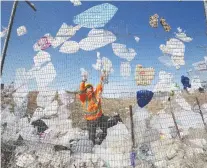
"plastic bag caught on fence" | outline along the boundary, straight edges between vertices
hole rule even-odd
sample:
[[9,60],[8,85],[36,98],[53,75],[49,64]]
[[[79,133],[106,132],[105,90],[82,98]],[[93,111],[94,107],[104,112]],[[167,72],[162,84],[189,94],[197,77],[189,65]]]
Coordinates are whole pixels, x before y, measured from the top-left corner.
[[78,52],[79,48],[79,44],[75,41],[66,41],[66,43],[65,41],[61,47],[60,46],[59,52],[66,53],[66,54],[70,54]]
[[33,58],[34,62],[34,64],[35,66],[40,68],[44,63],[51,61],[51,59],[50,54],[44,51],[39,51],[35,57]]
[[19,26],[21,27],[17,28],[17,35],[20,36],[25,35],[27,32],[27,30],[25,26]]
[[135,71],[135,78],[137,85],[150,85],[152,81],[154,78],[155,72],[154,68],[145,68],[141,66],[143,65],[137,65]]
[[134,36],[135,41],[138,43],[140,40],[140,38],[136,36]]
[[117,43],[112,43],[112,47],[114,54],[121,58],[126,59],[128,61],[130,61],[134,59],[134,58],[137,54],[135,50],[131,48],[127,48],[126,45]]
[[178,29],[177,27],[178,33],[175,33],[176,37],[177,38],[183,41],[184,42],[191,42],[193,39],[192,38],[187,36],[184,30],[183,32],[182,30],[179,26]]
[[81,1],[79,0],[70,0],[72,4],[73,2],[74,6],[78,6],[82,5]]
[[91,51],[105,46],[116,41],[116,37],[112,32],[102,29],[93,29],[88,33],[88,37],[85,38],[80,41],[79,44],[81,49],[87,51]]
[[37,41],[33,46],[34,51],[37,51],[44,50],[50,47],[53,40],[53,38],[49,33],[47,34],[46,34]]
[[118,8],[111,4],[107,3],[102,3],[104,4],[94,6],[74,17],[73,21],[74,23],[79,25],[83,27],[90,28],[100,28],[105,26],[112,18],[115,14],[117,12]]
[[131,67],[129,62],[121,62],[120,68],[120,72],[121,76],[125,77],[129,77],[131,74]]
[[0,32],[0,36],[1,38],[6,36],[6,35],[8,31],[8,29],[7,28],[3,28],[3,31]]
[[76,32],[82,27],[78,25],[74,27],[73,26],[69,26],[65,23],[64,22],[58,31],[55,38],[54,39],[51,44],[53,47],[54,48],[58,47],[60,45],[69,39],[76,34]]
[[166,66],[169,67],[173,66],[173,63],[170,57],[171,56],[162,56],[157,59]]
[[157,28],[158,26],[158,21],[159,15],[157,14],[152,15],[154,16],[150,16],[149,21],[150,26],[153,28]]

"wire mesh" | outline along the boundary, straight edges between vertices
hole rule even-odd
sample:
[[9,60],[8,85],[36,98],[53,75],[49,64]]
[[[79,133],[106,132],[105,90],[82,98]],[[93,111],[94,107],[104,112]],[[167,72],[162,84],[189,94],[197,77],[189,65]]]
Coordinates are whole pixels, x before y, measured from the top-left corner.
[[[205,47],[205,17],[202,12],[203,2],[82,2],[82,6],[77,7],[69,2],[33,2],[38,11],[34,12],[25,2],[19,2],[13,24],[3,71],[1,90],[1,153],[2,167],[49,168],[109,167],[126,168],[131,167],[142,168],[191,167],[202,168],[206,166],[207,148],[207,95],[206,91],[207,81],[207,62]],[[96,101],[84,92],[88,91],[80,88],[81,82],[85,80],[93,85],[94,91],[102,86],[102,95],[98,92],[94,92]],[[182,74],[190,78],[191,87],[184,89],[181,80]],[[12,6],[12,2],[2,2],[2,11],[9,11]],[[2,25],[7,25],[9,18],[9,14],[2,12]],[[85,112],[95,112],[96,117],[92,120],[86,120]],[[96,109],[101,105],[103,116],[97,116],[101,109]],[[105,73],[108,81],[99,79]],[[196,10],[182,10],[189,7]],[[79,2],[71,1],[79,6]],[[86,102],[90,103],[86,110]],[[180,25],[187,31],[181,30]],[[176,7],[171,9],[170,5]],[[153,17],[159,15],[158,19]]]

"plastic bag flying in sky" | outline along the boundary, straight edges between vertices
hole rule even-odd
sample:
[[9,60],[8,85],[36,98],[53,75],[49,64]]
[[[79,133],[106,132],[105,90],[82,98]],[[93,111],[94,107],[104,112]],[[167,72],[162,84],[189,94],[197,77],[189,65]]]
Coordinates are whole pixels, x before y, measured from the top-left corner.
[[105,46],[116,41],[116,37],[112,32],[101,29],[93,29],[88,33],[88,37],[87,37],[83,39],[79,42],[80,48],[86,51],[91,51]]
[[115,14],[117,12],[118,8],[113,5],[112,5],[108,3],[103,3],[105,4],[98,5],[91,8],[74,17],[74,23],[79,25],[83,27],[90,28],[100,28],[105,26],[112,18]]
[[155,72],[154,68],[143,68],[142,65],[137,65],[135,71],[135,79],[137,83],[137,85],[150,85],[152,81],[154,78]]
[[25,35],[27,32],[27,30],[25,26],[19,26],[21,27],[17,28],[17,35],[20,36]]

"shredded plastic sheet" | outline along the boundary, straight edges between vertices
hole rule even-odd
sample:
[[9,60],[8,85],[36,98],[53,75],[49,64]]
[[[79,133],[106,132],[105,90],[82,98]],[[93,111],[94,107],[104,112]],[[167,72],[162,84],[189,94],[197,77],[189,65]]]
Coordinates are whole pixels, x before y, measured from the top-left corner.
[[84,68],[80,68],[82,78],[84,79],[82,80],[88,79],[88,73]]
[[17,35],[20,36],[25,35],[27,32],[27,30],[25,26],[19,26],[21,27],[17,28]]
[[152,28],[157,28],[158,26],[158,21],[159,15],[157,14],[153,14],[155,15],[150,16],[149,21],[149,23]]
[[193,78],[191,80],[191,88],[189,88],[189,92],[193,92],[201,87],[202,89],[202,84],[200,79],[199,76],[193,76]]
[[166,45],[162,44],[160,46],[160,50],[165,54],[169,54],[171,57],[171,61],[172,59],[173,65],[177,68],[175,69],[179,69],[181,65],[185,65],[184,56],[185,51],[185,47],[184,43],[177,39],[173,38],[169,39],[166,43]]
[[78,6],[82,5],[81,1],[79,0],[70,0],[72,4],[73,2],[74,6]]
[[166,32],[169,32],[171,29],[170,25],[166,22],[166,20],[162,17],[160,20],[160,22]]
[[120,72],[121,76],[125,77],[129,77],[131,74],[131,67],[129,62],[121,62],[120,68]]
[[30,154],[25,154],[27,153],[23,154],[17,157],[16,164],[17,166],[22,167],[27,167],[32,165],[33,163],[34,161],[35,163],[35,156],[34,156]]
[[112,32],[101,29],[93,29],[88,33],[88,37],[87,37],[84,39],[83,39],[79,42],[80,48],[87,51],[91,51],[105,46],[116,41],[116,37]]
[[63,23],[56,35],[56,36],[52,42],[51,44],[53,47],[54,48],[58,47],[60,45],[76,34],[76,32],[82,27],[78,25],[74,27],[73,26],[69,26],[65,23]]
[[134,58],[137,54],[135,50],[131,48],[127,48],[126,45],[117,43],[112,43],[112,48],[115,55],[119,56],[119,57],[128,60],[126,61],[130,61],[134,59]]
[[191,88],[190,79],[187,77],[182,75],[181,78],[181,82],[183,85],[184,89]]
[[152,81],[153,80],[155,75],[155,71],[154,68],[150,67],[151,68],[145,68],[141,66],[143,65],[137,65],[135,71],[135,80],[138,86],[139,85],[150,85]]
[[92,28],[100,28],[105,26],[112,18],[115,14],[117,12],[118,8],[113,5],[112,5],[108,3],[103,3],[105,4],[98,5],[91,8],[74,17],[73,23],[74,22],[76,24],[83,26],[81,27]]
[[170,56],[162,56],[158,58],[159,61],[166,66],[169,67],[173,66],[173,63]]
[[3,27],[3,31],[0,32],[0,36],[1,38],[6,36],[6,35],[8,31],[8,29]]
[[16,73],[15,77],[14,88],[17,89],[15,93],[13,93],[13,98],[15,102],[16,106],[15,112],[17,116],[22,117],[26,112],[27,105],[28,99],[27,100],[28,90],[27,77],[27,73],[25,69],[26,68],[18,68],[20,69],[16,69]]
[[79,44],[75,41],[68,41],[64,42],[62,46],[60,48],[59,52],[70,54],[78,52],[79,48]]
[[192,64],[195,70],[200,71],[207,70],[207,62],[205,61],[200,61]]
[[44,90],[39,91],[39,92],[37,96],[36,103],[37,101],[37,106],[43,107],[44,108],[50,105],[55,96],[56,92],[56,91],[48,89],[49,88],[45,88]]
[[33,58],[34,62],[34,64],[36,67],[40,67],[45,63],[51,61],[51,59],[50,54],[44,51],[39,51],[35,57]]
[[140,40],[140,38],[136,36],[134,36],[135,41],[138,43]]
[[33,47],[34,51],[37,51],[44,50],[50,47],[53,40],[53,38],[49,33],[47,34],[46,34],[41,38],[37,41],[38,42],[34,44]]
[[139,106],[139,107],[143,108],[145,106],[151,101],[154,94],[152,91],[146,90],[139,90],[141,91],[137,91],[137,103]]
[[92,64],[92,67],[96,70],[101,71],[102,65],[102,61],[100,56],[100,52],[97,52],[97,57],[96,64]]
[[181,108],[187,111],[191,111],[192,109],[189,103],[187,102],[186,101],[180,94],[176,94],[176,96],[175,100],[178,105],[180,105]]
[[109,74],[114,72],[114,69],[113,69],[111,60],[107,59],[109,58],[103,57],[102,60],[102,67],[101,71],[102,71],[106,72],[106,75],[110,75]]
[[179,26],[178,29],[177,27],[178,33],[175,33],[176,37],[177,38],[183,41],[184,42],[190,42],[194,39],[192,38],[187,36],[184,30],[183,32],[182,30]]
[[168,73],[164,71],[160,71],[159,74],[159,78],[158,82],[155,86],[154,88],[154,92],[169,92],[173,91],[171,90],[173,85],[175,85],[175,83],[173,81],[173,75],[170,73]]
[[38,90],[44,90],[45,88],[46,87],[55,79],[56,75],[56,71],[52,63],[50,61],[49,63],[38,70],[35,70],[33,73],[36,79]]

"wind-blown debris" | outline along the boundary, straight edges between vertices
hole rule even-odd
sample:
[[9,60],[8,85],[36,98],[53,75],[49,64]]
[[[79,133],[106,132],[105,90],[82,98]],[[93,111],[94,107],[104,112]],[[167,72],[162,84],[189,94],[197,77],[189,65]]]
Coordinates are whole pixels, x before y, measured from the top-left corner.
[[112,18],[115,14],[117,12],[118,8],[111,4],[107,3],[103,3],[103,4],[92,7],[78,15],[74,17],[73,21],[74,23],[79,25],[83,27],[90,28],[100,28],[105,26]]
[[93,29],[88,33],[88,37],[85,38],[80,41],[79,44],[80,48],[86,51],[91,51],[105,46],[116,41],[116,37],[112,32],[101,29]]
[[17,34],[18,36],[22,36],[26,34],[27,32],[27,30],[25,26],[19,26],[21,27],[17,28]]
[[126,59],[128,61],[130,61],[134,59],[134,58],[137,54],[135,50],[131,48],[127,48],[127,46],[123,44],[116,43],[112,43],[112,47],[114,54],[121,58]]

